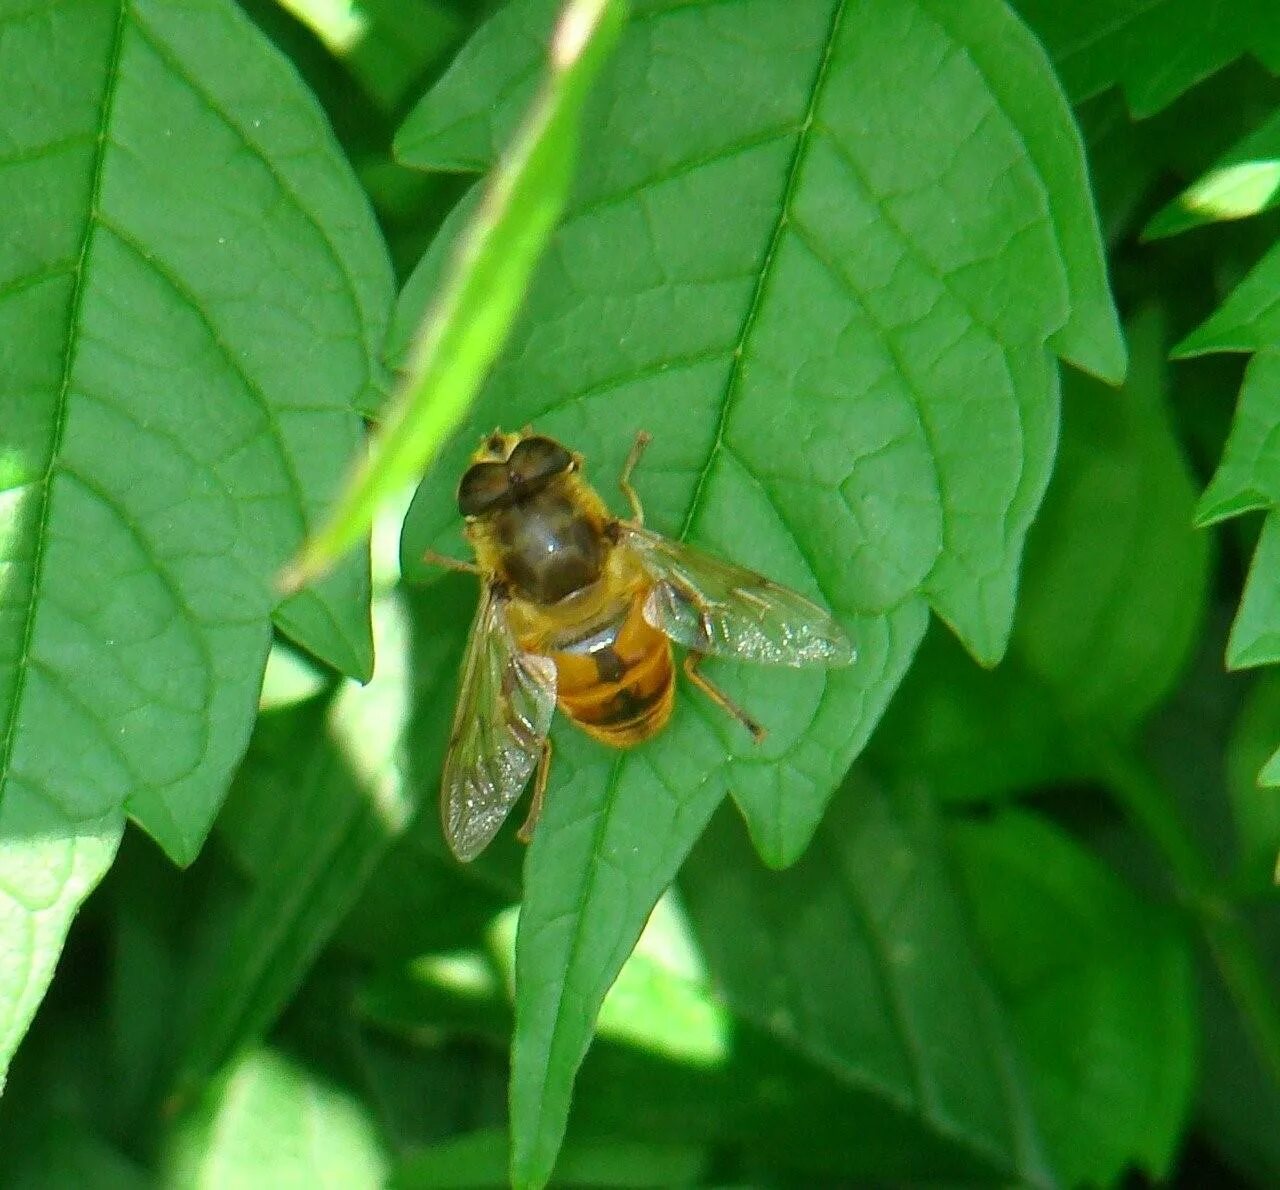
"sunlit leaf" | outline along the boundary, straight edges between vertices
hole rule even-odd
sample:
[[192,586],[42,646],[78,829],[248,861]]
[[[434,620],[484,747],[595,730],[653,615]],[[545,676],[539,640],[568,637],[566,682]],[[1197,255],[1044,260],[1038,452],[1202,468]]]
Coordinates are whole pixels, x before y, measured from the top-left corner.
[[1148,240],[1170,236],[1205,224],[1249,217],[1265,211],[1280,203],[1280,113],[1276,113],[1225,153],[1212,168],[1153,216],[1142,233]]
[[344,1089],[332,1085],[278,1052],[256,1049],[243,1056],[197,1108],[175,1126],[163,1158],[163,1183],[207,1190],[231,1186],[347,1190],[373,1190],[384,1185],[389,1161],[368,1110]]
[[15,97],[0,113],[0,190],[8,228],[0,252],[0,335],[5,415],[0,454],[0,650],[6,675],[0,714],[0,1063],[5,1062],[42,992],[71,914],[110,862],[126,812],[183,863],[194,857],[249,737],[274,613],[281,628],[346,673],[365,675],[370,665],[367,562],[355,558],[325,585],[278,607],[272,575],[328,503],[361,431],[352,407],[372,384],[389,301],[389,269],[368,208],[314,101],[233,4],[212,0],[195,7],[172,0],[0,4],[0,74]]

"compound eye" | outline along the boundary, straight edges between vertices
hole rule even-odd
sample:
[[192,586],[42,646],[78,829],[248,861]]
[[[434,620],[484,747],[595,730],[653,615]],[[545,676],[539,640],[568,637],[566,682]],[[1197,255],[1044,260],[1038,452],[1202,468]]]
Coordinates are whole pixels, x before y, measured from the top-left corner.
[[464,474],[458,488],[458,506],[462,516],[476,516],[492,510],[510,500],[510,487],[505,464],[494,462],[483,462],[472,465]]
[[522,439],[514,448],[507,462],[507,468],[513,486],[523,487],[536,486],[570,469],[573,464],[573,458],[563,446],[550,438],[534,436]]

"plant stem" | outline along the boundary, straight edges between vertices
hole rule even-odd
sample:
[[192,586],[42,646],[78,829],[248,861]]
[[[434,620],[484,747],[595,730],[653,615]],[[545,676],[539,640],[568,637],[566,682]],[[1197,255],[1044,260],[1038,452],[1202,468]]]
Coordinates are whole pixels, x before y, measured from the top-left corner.
[[1095,739],[1092,753],[1105,782],[1134,822],[1151,838],[1170,868],[1176,888],[1195,919],[1256,1050],[1274,1082],[1280,1087],[1280,1006],[1273,979],[1252,942],[1224,881],[1216,874],[1164,783],[1132,746]]

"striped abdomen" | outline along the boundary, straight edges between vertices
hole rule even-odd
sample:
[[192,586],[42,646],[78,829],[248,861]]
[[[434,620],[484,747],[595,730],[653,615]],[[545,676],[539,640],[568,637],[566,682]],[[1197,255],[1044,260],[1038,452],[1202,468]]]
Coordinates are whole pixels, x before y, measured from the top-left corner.
[[631,747],[655,735],[667,723],[672,707],[675,686],[669,639],[643,619],[644,592],[637,592],[620,618],[560,651],[549,654],[557,667],[559,708],[582,729],[601,742],[616,747]]

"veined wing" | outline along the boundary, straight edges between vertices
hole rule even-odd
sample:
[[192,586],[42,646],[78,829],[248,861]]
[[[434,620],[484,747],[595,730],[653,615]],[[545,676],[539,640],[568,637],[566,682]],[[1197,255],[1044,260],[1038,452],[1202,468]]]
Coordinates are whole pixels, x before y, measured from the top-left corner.
[[657,580],[642,609],[646,620],[673,640],[699,653],[736,657],[761,663],[794,666],[851,664],[856,653],[843,630],[830,614],[804,597],[752,571],[633,525],[624,525],[624,543],[636,552],[644,568]]
[[470,632],[462,672],[461,686],[443,773],[441,811],[445,839],[460,860],[470,861],[491,841],[530,778],[548,735],[556,698],[556,670],[551,659],[520,651],[507,622],[502,601],[486,586]]

